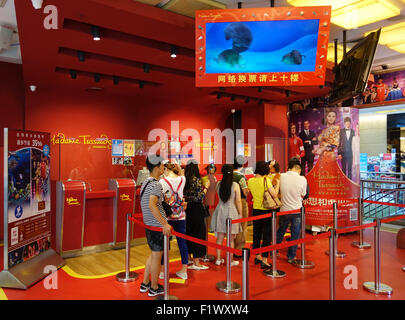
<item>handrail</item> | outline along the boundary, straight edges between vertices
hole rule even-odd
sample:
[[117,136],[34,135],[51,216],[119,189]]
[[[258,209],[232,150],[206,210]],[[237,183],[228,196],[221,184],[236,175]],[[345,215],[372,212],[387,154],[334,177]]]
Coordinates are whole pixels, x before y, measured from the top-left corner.
[[389,180],[372,180],[362,179],[361,178],[360,183],[379,183],[392,184],[405,185],[405,181]]

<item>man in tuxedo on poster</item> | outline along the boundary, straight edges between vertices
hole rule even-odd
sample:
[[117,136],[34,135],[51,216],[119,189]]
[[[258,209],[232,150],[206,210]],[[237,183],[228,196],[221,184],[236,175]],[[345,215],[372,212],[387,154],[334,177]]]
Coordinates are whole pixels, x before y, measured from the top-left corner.
[[344,120],[344,128],[340,132],[340,139],[338,153],[338,158],[341,159],[343,173],[350,179],[352,179],[352,169],[353,159],[352,140],[355,135],[354,131],[351,127],[351,120],[348,116]]
[[[313,148],[318,142],[317,138],[314,132],[310,130],[310,122],[306,119],[303,124],[305,129],[300,132],[299,136],[303,142],[304,145],[305,155],[301,158],[302,174],[305,175],[313,168],[314,158]],[[307,167],[307,172],[306,169],[306,165]]]

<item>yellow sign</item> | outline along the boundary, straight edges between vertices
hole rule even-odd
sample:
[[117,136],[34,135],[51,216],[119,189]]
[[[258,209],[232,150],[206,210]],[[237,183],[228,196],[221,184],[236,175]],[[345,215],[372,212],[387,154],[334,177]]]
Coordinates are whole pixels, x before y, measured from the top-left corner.
[[126,194],[124,194],[120,195],[121,202],[122,201],[131,201],[131,200],[130,196]]
[[124,148],[124,157],[134,157],[135,155],[135,140],[124,140],[123,144]]
[[67,198],[66,197],[66,201],[68,205],[75,205],[79,206],[80,204],[78,200],[78,199],[71,197]]
[[91,135],[81,135],[77,137],[67,137],[62,133],[57,133],[52,136],[51,141],[53,145],[63,144],[68,145],[88,145],[94,148],[103,149],[111,149],[112,142],[106,134],[102,134],[97,138],[92,138]]

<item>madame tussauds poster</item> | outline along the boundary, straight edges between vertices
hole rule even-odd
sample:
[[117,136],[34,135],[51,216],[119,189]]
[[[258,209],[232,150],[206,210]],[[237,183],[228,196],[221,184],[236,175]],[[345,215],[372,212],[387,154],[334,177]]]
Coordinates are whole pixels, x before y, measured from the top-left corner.
[[314,226],[319,226],[321,230],[332,225],[332,209],[311,209],[311,207],[318,207],[324,205],[329,205],[336,201],[341,205],[338,212],[338,221],[339,227],[355,225],[358,219],[357,204],[350,205],[350,201],[346,200],[356,198],[361,194],[359,185],[360,161],[359,110],[353,108],[343,107],[333,108],[310,108],[290,113],[289,157],[296,156],[300,158],[303,169],[303,173],[306,177],[310,188],[310,196],[304,203],[307,210],[307,224]]

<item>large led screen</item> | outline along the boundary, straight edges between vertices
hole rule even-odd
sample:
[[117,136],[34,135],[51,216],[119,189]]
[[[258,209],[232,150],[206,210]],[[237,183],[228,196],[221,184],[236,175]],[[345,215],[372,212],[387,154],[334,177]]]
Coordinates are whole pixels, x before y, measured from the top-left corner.
[[243,86],[302,85],[323,85],[325,80],[325,74],[330,22],[330,7],[306,7],[298,8],[265,8],[197,11],[196,16],[196,86]]

